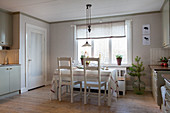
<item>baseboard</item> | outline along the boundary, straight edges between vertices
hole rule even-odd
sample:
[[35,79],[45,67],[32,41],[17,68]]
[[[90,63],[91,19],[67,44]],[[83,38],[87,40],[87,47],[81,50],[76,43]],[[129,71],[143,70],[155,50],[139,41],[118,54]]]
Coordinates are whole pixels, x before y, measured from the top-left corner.
[[26,88],[21,88],[21,93],[24,93],[28,91],[28,89]]
[[0,96],[0,99],[2,99],[10,97],[17,95],[19,95],[19,91],[15,91],[15,92],[8,93]]
[[[129,91],[133,90],[133,88],[130,84],[129,86],[126,86],[126,90],[131,90]],[[146,86],[145,89],[145,91],[152,91],[151,88],[152,87]]]

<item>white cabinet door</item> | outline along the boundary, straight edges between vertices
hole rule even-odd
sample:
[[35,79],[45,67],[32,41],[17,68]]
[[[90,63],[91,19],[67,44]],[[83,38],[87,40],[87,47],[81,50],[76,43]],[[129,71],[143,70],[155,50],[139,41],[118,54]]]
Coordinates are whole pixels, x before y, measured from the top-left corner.
[[20,72],[21,74],[20,66],[14,66],[10,67],[10,71],[9,69],[10,75],[10,92],[12,92],[20,90],[21,84],[20,86],[21,80],[21,76]]
[[0,67],[0,95],[2,95],[8,93],[9,93],[9,71],[7,67]]

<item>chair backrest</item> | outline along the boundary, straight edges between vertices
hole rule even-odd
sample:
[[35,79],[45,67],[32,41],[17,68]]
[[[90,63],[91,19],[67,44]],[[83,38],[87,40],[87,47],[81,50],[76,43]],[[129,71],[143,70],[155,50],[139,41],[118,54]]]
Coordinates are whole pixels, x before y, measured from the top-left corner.
[[[100,85],[101,80],[101,76],[100,63],[100,58],[85,58],[83,59],[84,65],[84,80],[86,83],[87,79],[87,70],[96,70],[98,73],[98,77],[97,75],[98,80],[97,80],[99,83]],[[97,62],[97,66],[89,66],[85,63],[89,61],[92,62]]]
[[[60,80],[62,77],[63,75],[63,77],[66,76],[70,76],[72,81],[73,81],[73,76],[72,63],[72,58],[70,57],[58,57],[57,60],[58,72]],[[63,74],[61,73],[61,69],[64,69],[69,70],[70,73],[68,74]],[[62,65],[62,62],[66,62],[69,64],[65,65]]]

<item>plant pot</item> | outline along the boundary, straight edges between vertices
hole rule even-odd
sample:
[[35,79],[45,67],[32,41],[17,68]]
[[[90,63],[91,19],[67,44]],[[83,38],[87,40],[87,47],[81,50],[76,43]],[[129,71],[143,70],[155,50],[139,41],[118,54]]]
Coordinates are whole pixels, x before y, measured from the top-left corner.
[[122,58],[117,58],[117,64],[120,65],[121,65]]
[[81,63],[83,66],[83,58],[79,58],[81,59]]
[[132,85],[135,93],[139,95],[140,95],[144,94],[145,88],[145,83],[143,81],[137,80],[135,81],[134,81]]

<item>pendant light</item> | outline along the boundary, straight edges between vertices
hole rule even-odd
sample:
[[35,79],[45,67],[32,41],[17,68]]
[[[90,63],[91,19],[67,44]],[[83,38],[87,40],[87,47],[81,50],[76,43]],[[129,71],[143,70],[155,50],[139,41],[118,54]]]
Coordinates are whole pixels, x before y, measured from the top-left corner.
[[[86,7],[86,38],[90,38],[91,26],[91,9],[92,5],[91,4],[87,4]],[[86,43],[81,47],[91,47],[91,46],[88,42],[87,40]]]

